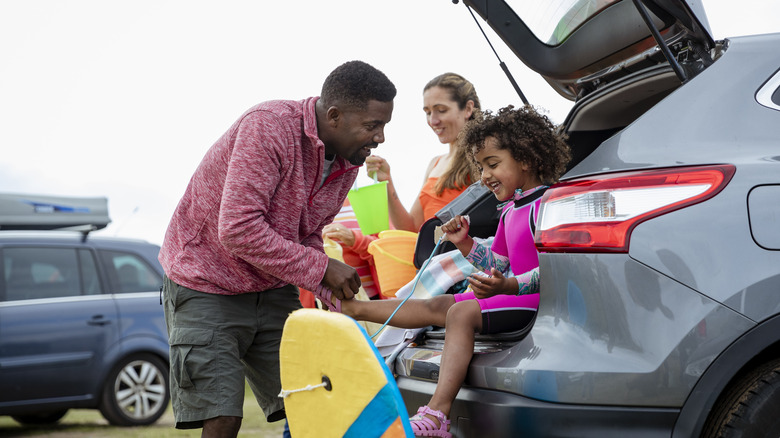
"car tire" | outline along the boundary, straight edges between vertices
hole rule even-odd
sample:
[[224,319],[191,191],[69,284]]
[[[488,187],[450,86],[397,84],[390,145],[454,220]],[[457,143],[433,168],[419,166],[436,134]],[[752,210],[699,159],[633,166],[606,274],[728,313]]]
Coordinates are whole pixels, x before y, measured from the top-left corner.
[[762,438],[772,436],[780,436],[780,418],[777,414],[780,410],[780,359],[776,359],[760,366],[737,381],[715,407],[701,437],[738,438]]
[[153,354],[138,354],[124,358],[113,368],[106,381],[103,388],[101,403],[99,408],[102,414],[110,424],[118,426],[140,426],[153,424],[164,414],[170,398],[168,366],[163,360]]
[[68,409],[58,411],[44,412],[32,414],[16,415],[12,416],[12,419],[23,425],[48,425],[57,423],[68,411]]

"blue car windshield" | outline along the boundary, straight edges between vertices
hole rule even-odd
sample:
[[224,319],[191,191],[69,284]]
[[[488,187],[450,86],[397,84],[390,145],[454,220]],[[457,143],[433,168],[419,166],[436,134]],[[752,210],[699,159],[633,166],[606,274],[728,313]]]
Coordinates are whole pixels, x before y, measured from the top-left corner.
[[560,0],[540,1],[518,0],[506,0],[506,1],[540,41],[552,46],[560,44],[579,27],[584,23],[611,5],[622,0]]

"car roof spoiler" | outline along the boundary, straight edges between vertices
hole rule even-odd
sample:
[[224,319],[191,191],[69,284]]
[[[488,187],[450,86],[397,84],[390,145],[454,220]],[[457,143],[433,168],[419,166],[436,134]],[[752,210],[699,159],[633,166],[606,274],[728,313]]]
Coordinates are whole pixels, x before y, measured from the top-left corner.
[[84,233],[105,228],[111,221],[108,212],[108,202],[106,197],[70,197],[26,194],[0,193],[0,230],[72,230]]

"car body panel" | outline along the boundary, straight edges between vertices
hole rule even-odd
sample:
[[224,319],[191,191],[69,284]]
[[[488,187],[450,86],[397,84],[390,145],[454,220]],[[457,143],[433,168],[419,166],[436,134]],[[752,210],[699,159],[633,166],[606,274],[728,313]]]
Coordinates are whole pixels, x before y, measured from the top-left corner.
[[[780,278],[778,271],[780,264],[780,252],[767,250],[756,244],[751,235],[747,203],[748,195],[756,184],[766,180],[767,170],[759,167],[773,167],[767,164],[741,166],[723,193],[706,202],[687,208],[683,211],[669,213],[635,227],[631,238],[643,245],[632,245],[629,253],[631,257],[663,273],[714,300],[724,304],[753,321],[761,321],[780,311]],[[689,227],[688,223],[709,223],[709,227]],[[724,231],[713,237],[712,229]],[[656,239],[659,233],[665,234],[668,238]],[[745,260],[752,261],[746,265]]]
[[[118,307],[120,331],[122,335],[119,354],[126,355],[131,352],[142,351],[152,351],[162,357],[167,357],[169,349],[165,319],[161,308],[159,291],[124,294],[115,294],[113,298]],[[160,312],[150,316],[149,309],[160,309]]]
[[116,305],[110,296],[88,296],[0,303],[0,387],[5,388],[0,393],[0,410],[4,404],[45,400],[56,400],[65,398],[82,399],[90,392],[94,392],[93,376],[99,372],[104,360],[104,353],[117,339],[119,334]]
[[[622,255],[556,254],[552,256],[540,253],[540,270],[554,272],[564,270],[569,274],[565,279],[551,278],[545,282],[538,315],[531,332],[518,343],[503,351],[475,354],[469,370],[466,385],[510,392],[541,401],[577,404],[664,407],[680,407],[687,397],[697,378],[718,353],[754,325],[752,321],[657,272]],[[430,363],[428,375],[437,370],[441,351],[432,348],[434,344],[408,348],[399,355],[402,370],[424,369],[422,362]],[[420,372],[407,371],[399,374],[414,376]],[[645,336],[647,331],[658,332],[657,336]]]

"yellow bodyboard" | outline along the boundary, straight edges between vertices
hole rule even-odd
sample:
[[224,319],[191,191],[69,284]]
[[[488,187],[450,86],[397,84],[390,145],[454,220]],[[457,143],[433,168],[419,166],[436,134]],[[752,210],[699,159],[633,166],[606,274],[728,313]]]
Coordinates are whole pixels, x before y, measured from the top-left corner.
[[300,309],[290,315],[284,327],[280,350],[282,394],[285,398],[285,407],[291,435],[296,438],[319,437],[409,437],[413,436],[407,412],[394,378],[366,333],[354,319],[341,314],[315,309]]

